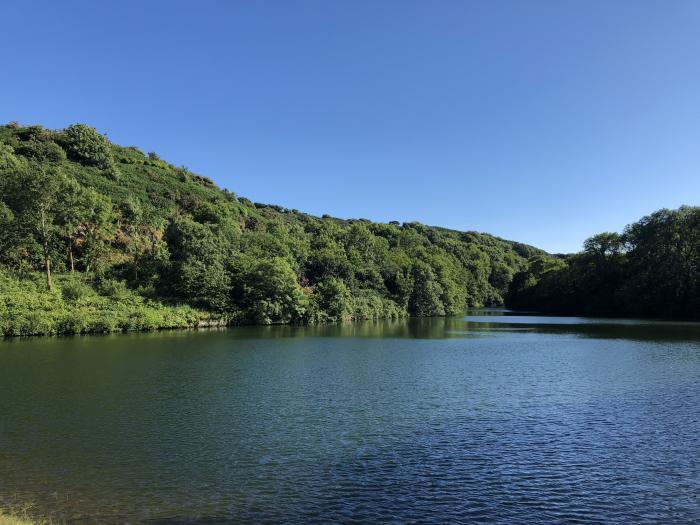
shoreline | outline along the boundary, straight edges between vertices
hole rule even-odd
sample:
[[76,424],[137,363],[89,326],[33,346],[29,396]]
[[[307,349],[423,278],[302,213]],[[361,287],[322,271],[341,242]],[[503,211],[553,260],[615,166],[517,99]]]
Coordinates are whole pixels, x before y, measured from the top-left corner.
[[[469,317],[469,310],[483,311],[494,310],[501,310],[505,315],[548,317],[556,319],[571,317],[594,320],[609,320],[613,324],[622,324],[626,321],[640,321],[660,323],[691,325],[700,323],[700,318],[674,318],[618,316],[610,315],[590,315],[570,313],[558,313],[505,309],[501,307],[473,307],[461,314],[438,316],[412,316],[408,315],[375,317],[371,318],[353,318],[312,322],[289,322],[261,323],[249,322],[233,316],[228,319],[222,318],[202,318],[194,324],[176,326],[170,325],[140,327],[123,329],[118,328],[109,330],[59,331],[54,332],[7,334],[0,336],[1,341],[22,340],[32,338],[50,338],[84,336],[100,336],[155,333],[160,332],[190,332],[224,330],[237,327],[314,327],[338,325],[347,325],[373,321],[378,322],[417,319]],[[0,317],[0,326],[6,320]],[[215,315],[210,312],[204,312],[205,315]],[[471,322],[488,322],[479,320]]]

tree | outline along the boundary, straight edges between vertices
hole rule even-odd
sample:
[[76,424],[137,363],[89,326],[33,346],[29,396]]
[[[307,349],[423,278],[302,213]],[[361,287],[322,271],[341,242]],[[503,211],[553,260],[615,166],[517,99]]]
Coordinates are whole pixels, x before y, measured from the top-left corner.
[[177,218],[168,225],[165,236],[170,254],[170,266],[166,270],[165,281],[171,283],[174,294],[189,303],[217,310],[227,309],[230,280],[225,267],[222,248],[218,240],[209,227],[187,218]]
[[437,280],[433,269],[426,263],[422,261],[415,261],[412,272],[414,285],[409,304],[409,311],[412,315],[419,316],[440,316],[445,315],[445,309],[441,297],[443,293],[443,288]]
[[[526,268],[516,273],[511,282],[505,298],[506,305],[511,308],[532,309],[540,309],[544,306],[552,303],[545,297],[549,297],[550,283],[554,282],[558,276],[564,273],[569,267],[565,261],[549,256],[538,255],[530,258]],[[549,273],[557,277],[547,279]],[[562,295],[561,288],[557,293]],[[540,284],[544,279],[545,283]]]
[[36,160],[41,161],[45,160],[51,162],[57,163],[66,160],[66,153],[61,147],[54,142],[49,140],[43,140],[31,139],[18,145],[16,152],[21,155]]
[[611,232],[605,232],[592,236],[584,241],[584,250],[585,252],[601,256],[601,257],[615,255],[622,251],[624,244],[623,238],[620,234]]
[[700,316],[699,302],[700,292],[700,208],[684,206],[676,210],[662,209],[627,227],[624,236],[629,248],[628,254],[630,269],[630,275],[621,293],[625,306],[647,315],[655,313],[666,316]]
[[248,318],[253,322],[263,324],[268,324],[298,322],[304,319],[308,306],[308,299],[298,282],[297,276],[286,259],[276,257],[265,260],[258,260],[243,256],[238,256],[235,262],[234,269],[234,286],[232,290],[233,302],[245,309]]
[[[12,212],[17,235],[25,237],[25,242],[35,242],[40,248],[48,290],[52,290],[52,256],[58,236],[58,228],[57,219],[61,205],[61,197],[66,184],[66,178],[59,169],[47,168],[37,163],[31,163],[14,169],[5,170],[0,184],[6,207]],[[31,250],[31,246],[26,247]]]
[[317,285],[315,292],[316,299],[320,310],[326,314],[330,320],[336,321],[351,319],[353,312],[352,299],[352,295],[347,287],[341,280],[331,277]]
[[66,180],[62,193],[57,219],[60,226],[60,233],[66,245],[69,267],[71,272],[75,271],[76,248],[80,250],[84,261],[84,267],[87,272],[93,268],[105,251],[107,242],[114,230],[114,217],[110,199],[89,188],[85,188],[74,180]]
[[84,164],[97,166],[104,169],[113,167],[113,161],[109,143],[107,139],[93,128],[84,124],[72,124],[64,130],[63,134],[66,149],[69,157]]
[[329,244],[319,249],[312,251],[309,258],[306,262],[306,273],[313,282],[319,282],[330,277],[334,277],[345,280],[350,278],[353,274],[353,269],[342,246],[334,242],[330,242]]
[[21,168],[24,162],[18,158],[15,154],[14,148],[9,145],[0,143],[0,174],[10,173]]

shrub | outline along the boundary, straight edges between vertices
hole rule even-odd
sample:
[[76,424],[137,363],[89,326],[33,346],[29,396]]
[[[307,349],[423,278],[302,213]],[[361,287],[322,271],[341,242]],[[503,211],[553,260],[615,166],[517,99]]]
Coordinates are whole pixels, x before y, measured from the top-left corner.
[[48,334],[50,335],[56,333],[56,328],[53,317],[42,311],[31,311],[26,313],[20,324],[20,335],[37,335]]
[[76,301],[90,294],[91,290],[88,286],[81,282],[76,280],[75,280],[64,283],[61,287],[61,293],[64,300],[72,301]]
[[104,166],[105,174],[113,180],[117,181],[120,177],[121,173],[117,164],[111,159],[109,159],[106,166]]
[[16,128],[18,129],[16,135],[19,139],[23,141],[36,140],[40,140],[42,141],[49,140],[50,136],[50,132],[40,125],[31,125],[33,126],[20,127]]
[[0,170],[12,170],[17,169],[21,166],[21,162],[15,154],[15,150],[9,145],[3,144],[0,143]]
[[103,278],[98,281],[97,286],[97,290],[101,295],[114,298],[123,298],[130,294],[125,282],[107,278]]
[[79,334],[88,332],[90,327],[88,321],[82,311],[67,311],[56,321],[56,329],[57,333],[74,334]]
[[90,331],[97,333],[106,333],[118,330],[119,329],[118,320],[113,314],[112,312],[99,312],[90,324]]
[[63,135],[67,152],[70,158],[87,165],[94,165],[104,169],[109,168],[113,161],[108,140],[93,128],[83,124],[73,124],[64,130]]
[[55,292],[47,291],[40,274],[33,274],[21,279],[0,270],[0,335],[9,336],[47,335],[63,333],[73,334],[135,330],[151,330],[161,328],[183,328],[197,326],[201,319],[211,319],[211,314],[205,314],[188,306],[169,306],[153,301],[147,301],[128,290],[122,281],[101,278],[98,285],[102,292],[112,292],[109,296],[97,296],[89,286],[71,274],[57,274]]
[[18,145],[16,149],[17,154],[40,161],[59,162],[66,160],[66,153],[59,145],[51,141],[44,141],[35,139],[31,139]]

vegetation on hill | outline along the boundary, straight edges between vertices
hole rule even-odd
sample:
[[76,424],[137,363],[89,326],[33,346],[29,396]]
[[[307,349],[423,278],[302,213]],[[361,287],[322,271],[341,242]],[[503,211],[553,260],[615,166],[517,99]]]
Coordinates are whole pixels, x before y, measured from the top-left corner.
[[475,232],[459,232],[412,223],[381,223],[310,216],[295,210],[252,202],[215,186],[211,180],[161,160],[156,153],[145,154],[137,148],[114,145],[88,125],[76,124],[60,131],[11,123],[0,128],[0,331],[6,335],[92,332],[189,326],[223,323],[314,323],[342,320],[459,314],[468,306],[500,306],[514,275],[527,267],[527,259],[547,256],[542,250]]
[[0,525],[34,525],[39,523],[26,518],[9,515],[0,514]]
[[533,257],[526,269],[516,274],[507,297],[507,305],[513,308],[529,309],[553,313],[569,313],[589,315],[642,316],[685,318],[700,318],[700,208],[684,206],[676,210],[662,209],[626,227],[623,233],[601,233],[587,240],[581,253],[558,259],[546,256]]

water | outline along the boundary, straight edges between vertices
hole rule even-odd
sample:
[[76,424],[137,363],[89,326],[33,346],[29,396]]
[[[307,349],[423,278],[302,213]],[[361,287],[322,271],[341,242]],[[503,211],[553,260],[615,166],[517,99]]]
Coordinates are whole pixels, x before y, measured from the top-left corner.
[[700,521],[700,324],[516,316],[484,310],[464,319],[431,319],[309,328],[249,327],[209,332],[176,332],[111,336],[12,340],[0,343],[0,506],[32,503],[34,511],[67,523],[213,524],[274,522],[523,523],[691,523]]

